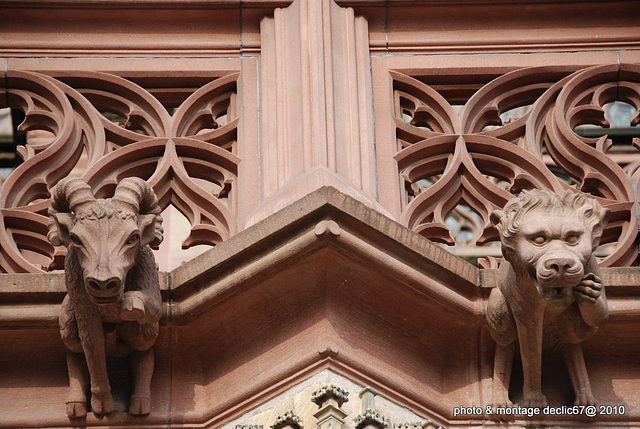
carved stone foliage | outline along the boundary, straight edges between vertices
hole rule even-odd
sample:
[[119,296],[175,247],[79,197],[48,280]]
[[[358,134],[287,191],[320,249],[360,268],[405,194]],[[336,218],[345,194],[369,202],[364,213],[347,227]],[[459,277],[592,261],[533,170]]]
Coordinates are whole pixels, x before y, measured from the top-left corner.
[[232,73],[206,83],[196,82],[199,87],[187,94],[165,91],[150,92],[132,81],[115,75],[98,72],[78,72],[57,74],[56,78],[33,72],[12,71],[7,76],[7,86],[0,98],[0,107],[22,110],[27,117],[18,130],[22,132],[41,130],[53,136],[43,144],[28,144],[19,150],[25,162],[6,179],[0,199],[0,272],[36,272],[41,270],[60,269],[64,251],[56,252],[46,239],[48,189],[68,175],[79,175],[89,183],[98,198],[112,194],[117,182],[126,177],[136,176],[146,180],[156,192],[161,209],[173,204],[189,221],[192,228],[182,248],[202,244],[215,245],[235,233],[234,206],[234,184],[240,159],[236,156],[236,143],[239,118],[236,100],[238,74]]
[[[461,240],[452,237],[448,218],[461,218],[467,231],[466,241],[480,246],[498,239],[496,232],[488,220],[491,212],[525,189],[548,189],[557,193],[570,188],[592,196],[611,211],[610,222],[603,234],[601,243],[616,243],[601,263],[604,267],[634,265],[637,255],[635,240],[638,226],[633,205],[637,198],[634,187],[640,177],[633,164],[624,169],[611,158],[611,139],[605,134],[600,137],[583,137],[575,131],[576,127],[586,125],[609,126],[604,109],[609,102],[622,101],[634,107],[637,113],[629,125],[637,125],[640,121],[640,66],[624,64],[591,67],[573,72],[557,67],[541,67],[516,70],[501,76],[481,87],[461,106],[455,105],[456,97],[450,94],[447,98],[431,86],[402,73],[392,72],[395,106],[395,120],[398,149],[396,160],[405,190],[401,222],[432,240],[452,245]],[[634,137],[633,144],[638,148],[640,140]]]
[[334,400],[338,407],[341,407],[344,403],[349,401],[349,392],[332,383],[321,386],[323,387],[313,392],[311,399],[311,401],[315,403],[321,408],[324,404],[324,403],[332,399]]
[[294,410],[287,410],[286,412],[278,416],[274,424],[270,426],[273,429],[280,429],[288,427],[294,429],[302,429],[303,425],[299,416],[296,415]]
[[[280,403],[276,405],[272,403],[259,407],[250,415],[240,419],[234,426],[228,425],[222,428],[249,429],[267,427],[274,429],[297,429],[306,428],[329,429],[342,428],[367,429],[434,429],[440,427],[431,420],[418,420],[418,416],[380,396],[376,390],[370,387],[362,387],[341,376],[335,374],[330,376],[334,381],[310,384],[301,391],[289,391]],[[332,373],[329,369],[313,377],[317,380],[326,380],[326,375]],[[403,420],[409,416],[417,419],[410,422]]]

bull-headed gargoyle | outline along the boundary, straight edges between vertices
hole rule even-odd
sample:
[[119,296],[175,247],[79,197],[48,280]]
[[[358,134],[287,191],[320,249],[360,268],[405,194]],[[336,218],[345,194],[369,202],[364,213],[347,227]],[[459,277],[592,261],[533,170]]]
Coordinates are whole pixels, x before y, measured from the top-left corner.
[[493,403],[497,406],[511,406],[508,391],[516,344],[519,343],[523,369],[523,405],[529,407],[542,407],[546,405],[546,399],[541,390],[541,374],[543,338],[561,347],[575,395],[575,405],[593,405],[595,401],[591,388],[580,343],[592,335],[608,320],[608,310],[604,287],[593,252],[598,245],[609,214],[597,201],[582,194],[569,191],[559,195],[547,190],[524,191],[520,196],[509,201],[503,209],[492,212],[491,219],[500,234],[504,259],[500,266],[498,286],[491,291],[486,310],[486,316],[491,333],[497,344],[495,355],[493,386]]
[[59,322],[62,339],[68,350],[67,360],[70,383],[70,391],[67,401],[67,415],[71,418],[85,418],[87,411],[87,392],[91,391],[91,410],[98,415],[112,413],[115,407],[107,373],[106,358],[107,354],[126,355],[130,350],[134,377],[129,413],[136,415],[149,414],[151,409],[150,388],[154,367],[154,344],[157,338],[161,313],[161,297],[155,260],[149,245],[158,245],[162,240],[161,211],[155,193],[143,179],[129,178],[121,180],[112,199],[95,199],[90,187],[84,180],[69,178],[61,181],[52,189],[48,238],[54,246],[68,245],[65,263],[66,285],[68,294],[63,301]]

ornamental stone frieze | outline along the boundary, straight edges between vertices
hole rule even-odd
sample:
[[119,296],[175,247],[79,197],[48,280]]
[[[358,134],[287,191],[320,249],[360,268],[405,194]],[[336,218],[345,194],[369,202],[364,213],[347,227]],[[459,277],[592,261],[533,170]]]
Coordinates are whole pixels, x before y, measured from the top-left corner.
[[[313,376],[308,380],[275,398],[268,403],[262,405],[249,417],[244,421],[252,423],[236,424],[236,428],[254,426],[259,422],[267,421],[281,409],[288,409],[276,416],[276,423],[270,427],[314,427],[319,429],[352,427],[361,428],[380,428],[391,427],[391,420],[395,420],[393,428],[434,429],[439,426],[430,420],[421,421],[415,420],[411,423],[406,423],[404,419],[417,418],[410,411],[379,395],[377,391],[369,387],[365,388],[349,379],[330,370],[325,370]],[[372,396],[378,396],[378,407],[373,401]],[[391,416],[391,418],[381,417],[381,412]],[[309,408],[310,403],[318,405]],[[243,422],[244,416],[237,420]]]

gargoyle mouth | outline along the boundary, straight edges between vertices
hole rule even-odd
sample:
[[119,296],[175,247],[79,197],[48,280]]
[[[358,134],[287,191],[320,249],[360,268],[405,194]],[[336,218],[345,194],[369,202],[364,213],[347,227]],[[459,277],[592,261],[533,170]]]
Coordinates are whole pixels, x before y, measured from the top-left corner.
[[[567,270],[561,273],[553,270],[538,269],[536,273],[536,279],[543,295],[544,297],[547,293],[554,297],[559,293],[561,294],[566,292],[566,296],[571,293],[571,289],[579,283],[583,277],[583,273],[582,269]],[[542,290],[551,291],[543,293]]]
[[95,304],[100,305],[104,305],[116,303],[119,299],[119,295],[114,295],[116,296],[105,297],[101,297],[91,296],[91,299]]
[[545,287],[539,286],[539,291],[542,297],[547,300],[552,299],[558,299],[570,297],[572,292],[572,287]]

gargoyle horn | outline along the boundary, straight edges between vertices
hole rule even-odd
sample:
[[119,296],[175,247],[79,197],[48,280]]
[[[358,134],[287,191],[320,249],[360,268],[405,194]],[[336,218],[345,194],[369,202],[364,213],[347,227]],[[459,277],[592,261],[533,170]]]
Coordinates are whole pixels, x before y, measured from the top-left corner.
[[151,214],[156,216],[155,225],[155,231],[154,240],[149,244],[153,247],[158,245],[162,242],[163,238],[162,217],[160,216],[161,210],[156,196],[150,185],[142,179],[135,177],[123,179],[117,186],[112,200],[115,204],[119,204],[126,207],[136,214],[143,215],[147,215]]
[[52,217],[57,213],[76,213],[81,210],[83,206],[91,205],[95,200],[91,187],[83,179],[75,178],[64,178],[51,190],[51,205],[48,211],[50,218],[48,225],[48,232],[47,236],[50,242],[55,246],[59,246],[63,244],[58,226]]

